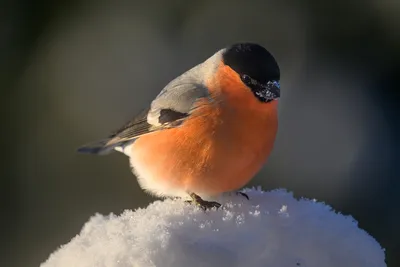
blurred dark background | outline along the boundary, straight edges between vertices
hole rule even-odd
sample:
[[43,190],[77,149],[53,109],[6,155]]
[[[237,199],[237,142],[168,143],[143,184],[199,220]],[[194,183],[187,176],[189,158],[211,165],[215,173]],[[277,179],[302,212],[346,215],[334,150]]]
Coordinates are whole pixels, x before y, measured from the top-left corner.
[[0,41],[1,179],[1,266],[38,266],[57,248],[78,234],[83,224],[96,212],[104,214],[142,207],[154,200],[140,190],[124,155],[116,153],[106,157],[99,157],[75,154],[75,149],[82,144],[102,137],[118,127],[146,105],[168,81],[194,65],[202,61],[224,46],[241,41],[259,42],[272,52],[280,63],[282,75],[282,96],[279,109],[280,127],[274,152],[262,172],[253,180],[252,185],[261,185],[267,190],[283,186],[297,195],[324,201],[343,213],[354,215],[361,227],[371,234],[386,249],[388,266],[400,266],[399,247],[400,153],[399,101],[400,37],[400,2],[395,0],[333,1],[310,0],[306,1],[243,1],[233,0],[217,1],[153,0],[143,1],[88,1],[0,0]]

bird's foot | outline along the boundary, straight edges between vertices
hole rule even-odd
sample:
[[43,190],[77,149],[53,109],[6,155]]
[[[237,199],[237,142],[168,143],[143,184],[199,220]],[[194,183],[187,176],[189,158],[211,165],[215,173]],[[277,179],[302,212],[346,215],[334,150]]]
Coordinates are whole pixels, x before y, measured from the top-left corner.
[[206,201],[204,200],[199,196],[193,193],[191,193],[190,196],[193,199],[191,200],[185,201],[191,204],[194,204],[198,206],[204,210],[215,208],[218,209],[221,205],[220,203],[212,201]]
[[246,198],[248,199],[246,200],[249,200],[249,196],[245,193],[238,191],[237,190],[236,195],[240,195]]

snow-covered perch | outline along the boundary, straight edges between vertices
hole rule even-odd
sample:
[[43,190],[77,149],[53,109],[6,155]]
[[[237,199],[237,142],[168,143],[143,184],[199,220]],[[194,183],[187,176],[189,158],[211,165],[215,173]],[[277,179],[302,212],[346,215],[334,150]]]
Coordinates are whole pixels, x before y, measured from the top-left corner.
[[244,267],[386,267],[384,251],[376,241],[364,231],[358,228],[357,224],[352,217],[335,213],[329,206],[312,200],[297,200],[288,192],[280,190],[265,193],[259,189],[247,189],[250,201],[241,196],[231,195],[224,196],[217,200],[223,204],[223,208],[205,212],[180,200],[168,200],[154,202],[145,209],[129,210],[118,216],[112,214],[108,216],[96,215],[87,222],[79,235],[51,255],[41,267],[107,267],[126,266],[194,267],[198,266],[213,267],[237,266]]

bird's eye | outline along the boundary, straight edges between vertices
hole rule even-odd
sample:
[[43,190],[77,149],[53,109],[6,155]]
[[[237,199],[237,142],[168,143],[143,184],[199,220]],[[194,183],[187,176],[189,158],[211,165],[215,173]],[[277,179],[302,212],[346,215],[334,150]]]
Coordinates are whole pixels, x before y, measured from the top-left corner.
[[252,80],[248,75],[244,74],[245,75],[241,75],[243,76],[241,77],[243,82],[246,84],[250,84]]

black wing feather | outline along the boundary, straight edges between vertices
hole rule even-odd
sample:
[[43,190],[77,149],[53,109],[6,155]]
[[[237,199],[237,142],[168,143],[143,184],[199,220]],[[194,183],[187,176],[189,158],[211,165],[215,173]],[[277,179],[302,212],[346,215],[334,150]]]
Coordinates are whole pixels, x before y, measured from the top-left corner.
[[[143,110],[131,120],[115,131],[106,138],[86,145],[78,149],[78,152],[85,153],[102,155],[107,154],[117,147],[124,146],[132,142],[137,138],[143,135],[159,130],[177,127],[188,117],[194,115],[193,113],[194,109],[200,108],[204,103],[201,105],[194,104],[201,99],[206,99],[208,100],[207,104],[215,104],[220,101],[215,102],[215,96],[204,93],[200,93],[194,89],[204,90],[208,93],[208,90],[199,84],[191,83],[180,83],[179,86],[174,86],[174,91],[178,90],[181,85],[180,94],[172,94],[168,97],[175,98],[181,97],[191,90],[193,90],[193,98],[191,107],[188,109],[187,113],[179,112],[173,109],[174,105],[162,104],[158,106],[159,110],[158,124],[154,125],[149,123],[147,119],[149,112],[156,112],[150,108],[152,107]],[[162,103],[167,97],[164,96],[167,92],[165,89],[160,95],[158,100]],[[202,116],[208,114],[196,114]],[[187,87],[192,84],[192,87]]]

